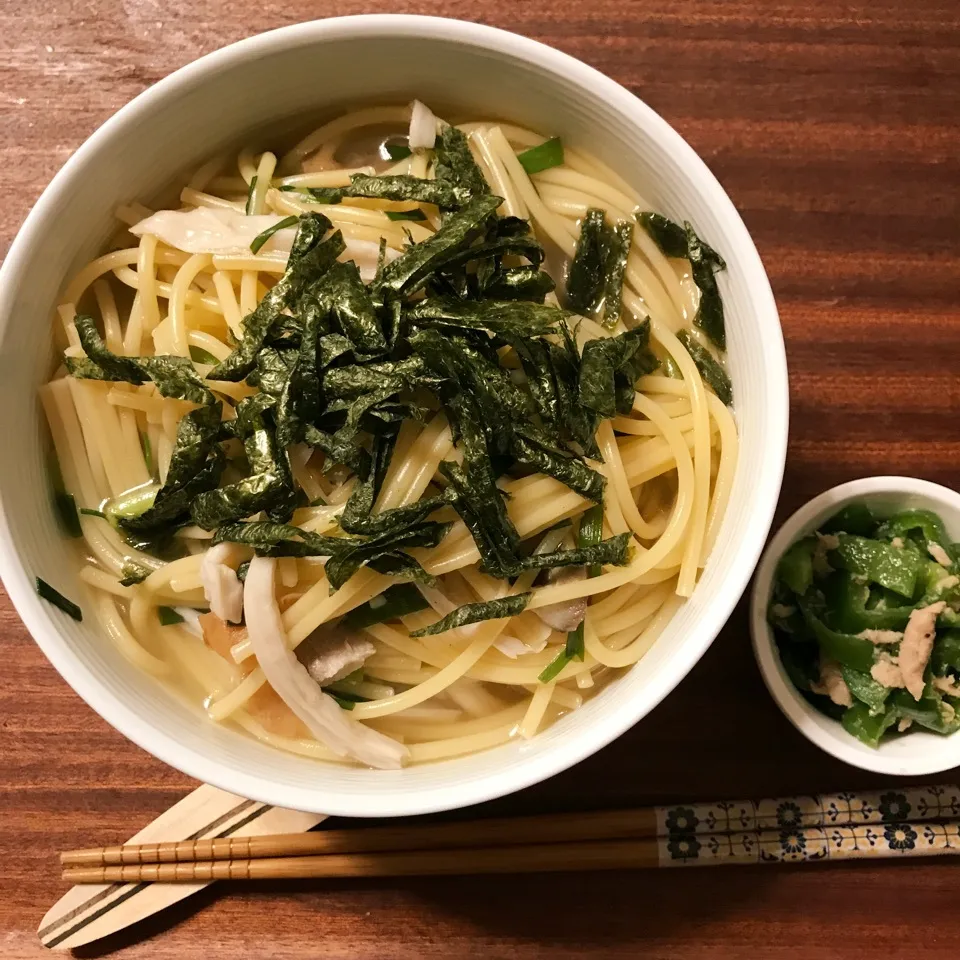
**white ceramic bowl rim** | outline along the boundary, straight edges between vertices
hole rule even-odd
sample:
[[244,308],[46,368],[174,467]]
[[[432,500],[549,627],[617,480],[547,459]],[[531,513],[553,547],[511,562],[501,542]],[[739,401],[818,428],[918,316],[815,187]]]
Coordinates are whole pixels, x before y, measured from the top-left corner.
[[574,737],[572,743],[535,754],[522,764],[515,764],[509,776],[486,775],[463,783],[449,782],[418,794],[371,789],[341,790],[332,798],[321,790],[279,785],[265,776],[222,762],[186,745],[141,719],[133,705],[104,684],[59,637],[57,624],[35,594],[32,581],[10,544],[15,505],[0,490],[0,575],[23,621],[44,653],[78,694],[120,732],[163,761],[196,778],[238,794],[274,804],[352,816],[408,815],[465,806],[518,790],[565,769],[612,741],[667,695],[706,650],[742,595],[768,532],[780,487],[786,448],[788,397],[785,359],[775,303],[755,246],[730,200],[700,158],[666,122],[622,86],[574,58],[535,41],[484,25],[440,18],[402,15],[362,15],[296,24],[243,40],[185,65],[135,98],[95,131],[60,170],[29,215],[0,270],[0,323],[7,323],[13,296],[10,290],[56,206],[58,194],[67,189],[83,189],[78,177],[84,166],[118,132],[129,127],[141,112],[202,84],[208,78],[265,55],[322,42],[384,36],[428,38],[492,51],[563,77],[601,97],[667,149],[697,193],[722,222],[749,291],[750,309],[763,320],[763,367],[765,416],[773,428],[752,496],[750,525],[737,539],[737,554],[692,636],[671,652],[670,669],[661,671],[639,707],[623,703],[585,736]]
[[788,678],[775,648],[772,630],[767,621],[766,612],[772,592],[776,565],[783,553],[798,539],[812,532],[816,526],[850,502],[864,499],[878,503],[886,501],[893,509],[925,507],[941,514],[948,508],[956,517],[955,524],[960,524],[960,493],[931,482],[909,477],[881,476],[855,480],[829,489],[808,502],[787,519],[770,542],[759,565],[751,596],[751,629],[753,649],[765,683],[781,710],[794,726],[813,743],[834,757],[852,765],[878,773],[916,776],[940,772],[960,765],[960,734],[945,737],[919,730],[873,749],[846,732],[840,724],[821,713],[803,697]]

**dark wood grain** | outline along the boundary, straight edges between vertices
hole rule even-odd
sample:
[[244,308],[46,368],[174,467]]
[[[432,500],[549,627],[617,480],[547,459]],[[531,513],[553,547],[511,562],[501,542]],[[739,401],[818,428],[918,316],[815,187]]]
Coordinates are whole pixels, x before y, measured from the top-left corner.
[[[704,156],[742,212],[767,266],[781,310],[791,372],[792,425],[781,517],[827,485],[879,472],[901,472],[955,485],[960,447],[958,359],[960,353],[960,9],[955,0],[876,0],[870,4],[819,0],[599,0],[398,2],[390,9],[478,19],[535,37],[566,50],[624,83],[666,117]],[[82,953],[135,958],[267,957],[392,958],[724,958],[955,958],[960,950],[956,864],[945,862],[564,876],[249,885],[207,895],[113,942]],[[4,249],[37,195],[63,161],[103,120],[144,87],[204,52],[254,32],[324,14],[372,12],[373,5],[345,0],[319,5],[298,0],[53,0],[47,3],[7,0],[0,9],[0,154],[4,201],[0,209],[0,249]],[[0,785],[4,812],[0,825],[0,958],[39,957],[34,927],[60,892],[54,850],[122,837],[163,811],[192,784],[127,742],[80,702],[45,662],[5,600],[0,607],[3,673],[0,685]],[[528,812],[874,786],[879,779],[828,759],[795,733],[772,704],[753,665],[742,603],[717,642],[673,696],[618,742],[565,775],[488,807],[489,812]]]

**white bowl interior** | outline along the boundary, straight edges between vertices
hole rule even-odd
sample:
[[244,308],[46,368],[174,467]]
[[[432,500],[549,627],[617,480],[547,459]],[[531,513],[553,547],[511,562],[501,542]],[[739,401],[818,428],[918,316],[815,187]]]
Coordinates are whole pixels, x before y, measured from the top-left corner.
[[874,477],[850,482],[831,489],[810,501],[786,521],[771,541],[758,568],[751,599],[751,628],[754,650],[765,681],[772,695],[790,721],[815,744],[839,759],[867,770],[898,775],[919,775],[943,771],[960,764],[960,733],[946,737],[918,729],[905,736],[883,741],[875,750],[846,732],[840,723],[820,713],[797,691],[783,667],[766,614],[771,595],[777,562],[791,544],[809,534],[848,503],[862,501],[879,516],[887,516],[905,509],[929,509],[941,516],[952,540],[960,539],[960,494],[937,484],[907,477]]
[[[671,128],[627,91],[590,68],[545,46],[491,28],[434,18],[373,16],[306,23],[241,42],[186,67],[142,95],[103,126],[73,157],[35,207],[0,272],[0,369],[5,390],[6,455],[0,462],[0,573],[23,619],[52,662],[86,701],[136,743],[193,776],[265,802],[344,815],[400,815],[449,808],[501,795],[549,776],[592,753],[644,716],[684,676],[713,639],[745,587],[769,527],[781,480],[787,429],[786,369],[778,317],[762,265],[738,214],[710,172]],[[340,768],[275,751],[231,730],[217,727],[130,665],[102,635],[93,616],[77,624],[35,598],[32,577],[39,575],[81,601],[85,592],[62,545],[48,499],[36,388],[48,366],[50,318],[64,281],[99,249],[114,227],[110,212],[119,204],[154,194],[175,176],[249,133],[360,102],[404,101],[413,95],[531,126],[595,153],[644,194],[658,211],[693,224],[728,261],[720,282],[727,313],[730,361],[742,447],[730,504],[718,543],[695,594],[641,663],[586,706],[527,743],[514,742],[481,754],[395,772]]]

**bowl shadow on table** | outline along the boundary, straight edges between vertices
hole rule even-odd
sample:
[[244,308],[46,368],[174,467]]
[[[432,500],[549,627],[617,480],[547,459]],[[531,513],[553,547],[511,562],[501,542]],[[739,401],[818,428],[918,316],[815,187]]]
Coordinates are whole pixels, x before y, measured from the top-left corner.
[[[720,637],[681,685],[646,719],[605,749],[562,774],[510,797],[416,821],[449,821],[494,816],[533,815],[563,811],[625,808],[659,804],[808,794],[883,785],[882,777],[844,765],[816,749],[783,718],[764,688],[749,648],[746,603],[742,601]],[[780,868],[758,867],[652,869],[629,871],[461,877],[268,881],[217,885],[125,931],[75,951],[76,957],[97,958],[172,929],[203,908],[218,911],[220,898],[238,897],[253,902],[273,901],[282,916],[284,898],[375,901],[377,892],[400,891],[431,915],[459,920],[476,934],[530,939],[547,944],[555,942],[616,946],[644,939],[673,939],[691,935],[691,904],[695,904],[698,927],[778,895],[775,889],[787,872],[845,869],[850,865],[800,865]],[[361,829],[371,821],[330,820],[327,825]]]

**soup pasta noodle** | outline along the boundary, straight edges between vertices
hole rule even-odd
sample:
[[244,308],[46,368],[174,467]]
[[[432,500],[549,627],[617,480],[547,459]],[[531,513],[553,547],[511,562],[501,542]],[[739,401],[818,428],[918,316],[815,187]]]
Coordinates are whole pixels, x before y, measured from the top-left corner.
[[281,154],[248,148],[207,162],[186,180],[177,208],[123,207],[117,244],[72,278],[54,325],[64,360],[40,392],[64,486],[57,500],[78,507],[81,576],[106,636],[129,661],[202,705],[210,717],[284,750],[315,758],[390,767],[450,757],[534,735],[644,656],[691,592],[716,540],[736,467],[737,437],[715,319],[723,314],[712,273],[723,261],[691,231],[655,215],[631,186],[589,155],[517,126],[480,120],[449,127],[421,105],[371,107],[336,117]]

